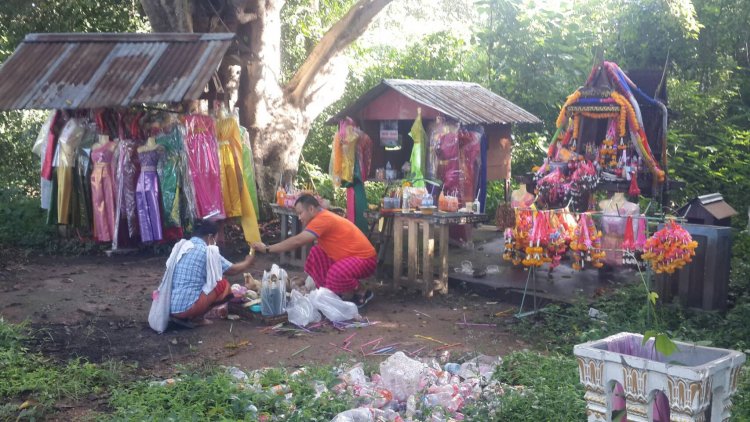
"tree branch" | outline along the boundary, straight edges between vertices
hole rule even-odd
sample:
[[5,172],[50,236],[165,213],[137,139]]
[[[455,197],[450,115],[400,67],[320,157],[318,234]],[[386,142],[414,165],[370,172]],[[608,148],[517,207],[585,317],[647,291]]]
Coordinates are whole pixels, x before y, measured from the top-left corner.
[[359,0],[342,19],[332,26],[316,46],[303,64],[297,71],[285,88],[286,94],[289,102],[298,106],[302,106],[308,95],[308,91],[313,84],[318,73],[322,71],[331,60],[361,35],[375,16],[393,0]]

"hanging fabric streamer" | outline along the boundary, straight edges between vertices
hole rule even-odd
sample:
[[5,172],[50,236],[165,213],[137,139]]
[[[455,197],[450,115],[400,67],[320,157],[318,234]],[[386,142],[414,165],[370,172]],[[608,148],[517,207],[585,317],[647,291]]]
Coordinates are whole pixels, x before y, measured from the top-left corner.
[[425,187],[424,176],[423,172],[426,155],[425,143],[426,133],[422,123],[421,113],[421,109],[419,107],[417,117],[414,121],[410,131],[409,136],[413,139],[414,143],[412,150],[410,159],[413,184],[414,187]]

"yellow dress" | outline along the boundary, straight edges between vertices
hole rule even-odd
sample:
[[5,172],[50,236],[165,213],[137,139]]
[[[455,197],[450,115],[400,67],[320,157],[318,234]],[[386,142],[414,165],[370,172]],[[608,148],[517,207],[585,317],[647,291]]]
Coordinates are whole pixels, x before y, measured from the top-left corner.
[[70,119],[61,132],[59,143],[59,154],[57,170],[58,195],[57,199],[58,213],[58,224],[69,224],[70,206],[70,202],[73,185],[73,168],[75,164],[76,157],[85,129],[76,119]]
[[245,239],[249,243],[261,241],[257,219],[257,214],[252,202],[249,191],[244,181],[243,172],[241,163],[242,149],[240,127],[235,117],[227,117],[217,120],[216,125],[217,138],[219,142],[219,154],[221,169],[221,181],[226,217],[241,217],[241,223]]

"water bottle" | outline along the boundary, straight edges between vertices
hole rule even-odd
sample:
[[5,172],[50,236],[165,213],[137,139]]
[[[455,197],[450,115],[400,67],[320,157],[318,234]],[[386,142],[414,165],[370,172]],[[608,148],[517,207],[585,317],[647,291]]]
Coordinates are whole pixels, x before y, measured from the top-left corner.
[[409,206],[409,193],[408,189],[404,188],[403,190],[402,188],[402,212],[405,213],[409,212],[410,207]]

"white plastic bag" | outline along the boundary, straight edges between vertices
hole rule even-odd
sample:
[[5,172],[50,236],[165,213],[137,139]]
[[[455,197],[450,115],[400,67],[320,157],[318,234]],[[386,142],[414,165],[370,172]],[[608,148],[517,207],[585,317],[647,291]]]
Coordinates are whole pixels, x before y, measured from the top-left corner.
[[167,278],[165,276],[157,290],[153,291],[152,296],[153,299],[148,318],[149,326],[155,331],[160,334],[164,332],[168,325],[170,317],[171,297],[172,280],[171,277]]
[[293,290],[291,293],[290,303],[287,309],[288,319],[290,323],[300,326],[306,326],[312,323],[320,321],[322,318],[319,311],[315,309],[310,299],[297,290]]
[[264,272],[261,285],[261,313],[265,316],[273,316],[280,315],[286,312],[286,286],[288,279],[287,272],[274,263],[270,272]]
[[351,302],[347,302],[343,300],[329,289],[322,287],[311,292],[309,297],[314,307],[322,313],[325,317],[334,322],[346,321],[360,318],[357,306]]

